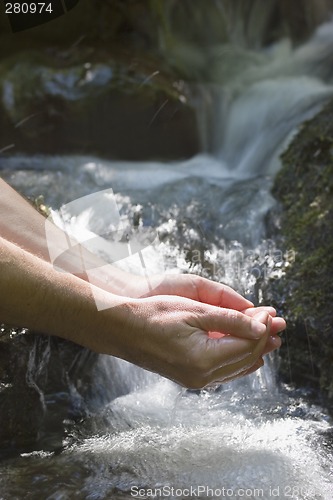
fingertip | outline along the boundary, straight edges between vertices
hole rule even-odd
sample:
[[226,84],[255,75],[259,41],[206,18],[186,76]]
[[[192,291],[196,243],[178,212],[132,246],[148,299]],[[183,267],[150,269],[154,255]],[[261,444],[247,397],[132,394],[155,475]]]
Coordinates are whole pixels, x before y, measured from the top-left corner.
[[283,318],[279,317],[275,317],[277,318],[273,318],[272,325],[272,334],[275,335],[279,333],[280,333],[286,329],[287,325],[286,326],[286,322]]
[[286,321],[282,318],[278,317],[280,318],[276,318],[277,321],[278,319],[281,329],[281,331],[285,330],[287,326],[287,325]]
[[275,317],[276,315],[276,309],[274,307],[270,306],[263,306],[265,309],[270,315],[270,316]]

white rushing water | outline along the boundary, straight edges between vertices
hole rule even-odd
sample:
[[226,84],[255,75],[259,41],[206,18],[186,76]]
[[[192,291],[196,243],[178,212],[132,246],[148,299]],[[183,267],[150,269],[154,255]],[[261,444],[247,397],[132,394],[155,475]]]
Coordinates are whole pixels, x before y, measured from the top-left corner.
[[[88,402],[89,416],[84,423],[74,427],[68,422],[69,435],[60,454],[42,451],[22,454],[21,458],[7,463],[1,481],[0,498],[13,499],[32,491],[30,498],[60,499],[81,498],[92,500],[118,498],[164,498],[281,498],[329,500],[333,497],[332,478],[332,450],[329,446],[330,420],[320,409],[309,405],[287,388],[279,391],[275,382],[276,358],[269,358],[260,373],[227,385],[217,391],[187,392],[173,383],[116,359],[100,356],[91,391],[104,394]],[[27,196],[47,193],[46,202],[54,208],[96,191],[112,188],[124,225],[148,228],[159,235],[158,251],[164,258],[169,272],[196,271],[225,282],[254,297],[254,285],[264,263],[270,273],[278,273],[286,259],[272,243],[264,240],[264,217],[274,202],[270,193],[273,177],[279,166],[279,155],[299,124],[314,114],[332,94],[332,74],[333,34],[333,23],[321,28],[311,41],[295,51],[278,46],[270,59],[269,53],[262,55],[265,62],[217,88],[215,84],[211,92],[217,99],[212,151],[183,162],[170,164],[155,162],[146,163],[112,162],[91,157],[13,157],[0,159],[1,175]],[[200,257],[194,264],[187,255],[195,249]],[[73,399],[84,399],[79,390],[73,387]],[[218,66],[216,61],[214,69],[216,83]]]

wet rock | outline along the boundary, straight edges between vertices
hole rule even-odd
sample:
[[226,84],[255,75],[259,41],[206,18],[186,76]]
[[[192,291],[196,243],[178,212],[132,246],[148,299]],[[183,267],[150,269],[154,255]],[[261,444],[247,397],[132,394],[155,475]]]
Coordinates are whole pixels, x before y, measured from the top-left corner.
[[38,437],[44,413],[43,406],[38,390],[34,386],[27,383],[26,376],[29,357],[28,341],[25,335],[17,334],[14,339],[10,331],[6,331],[2,328],[0,340],[0,408],[1,422],[0,437],[2,444],[2,453],[15,448],[19,448],[28,446],[34,442]]
[[97,359],[97,355],[81,347],[57,338],[51,338],[40,335],[30,334],[25,330],[9,329],[1,325],[0,332],[0,417],[1,421],[0,438],[2,444],[1,451],[2,456],[7,456],[24,451],[28,451],[40,448],[52,450],[61,448],[65,433],[65,422],[74,421],[83,417],[87,414],[88,408],[89,390],[92,386],[91,379]]
[[[310,35],[321,21],[328,18],[333,0],[286,2],[282,0],[221,0],[217,2],[196,2],[195,7],[191,0],[165,2],[158,0],[147,2],[143,0],[80,0],[74,8],[59,18],[35,28],[12,34],[6,19],[0,18],[1,39],[0,52],[3,60],[0,70],[0,88],[2,99],[0,106],[0,125],[2,132],[0,150],[10,147],[10,152],[61,154],[71,153],[94,154],[115,158],[133,160],[165,159],[170,160],[191,157],[202,149],[191,93],[181,78],[191,81],[217,80],[212,77],[214,64],[229,78],[234,69],[234,50],[238,51],[237,60],[243,50],[248,60],[248,50],[266,46],[288,33],[295,42]],[[220,64],[219,52],[228,52],[231,45],[232,61],[226,66]]]
[[2,104],[1,117],[3,134],[1,145],[14,144],[15,152],[68,153],[98,154],[114,158],[134,160],[158,158],[171,159],[188,157],[199,151],[199,140],[195,112],[189,101],[188,91],[184,83],[178,82],[159,71],[159,65],[144,63],[137,58],[123,55],[120,61],[106,56],[93,60],[96,56],[88,51],[80,55],[81,61],[73,60],[60,64],[59,57],[50,64],[50,60],[36,53],[23,54],[7,60],[1,70]]
[[288,149],[282,156],[283,168],[276,178],[273,193],[280,203],[280,208],[270,215],[275,222],[271,229],[273,234],[280,233],[280,245],[285,250],[293,250],[296,254],[295,261],[285,269],[285,276],[279,281],[272,281],[265,293],[267,300],[274,299],[281,312],[288,319],[288,328],[285,337],[285,343],[281,350],[281,373],[286,380],[302,384],[311,384],[322,390],[333,408],[333,326],[332,322],[333,306],[333,141],[333,100],[313,119],[305,124]]

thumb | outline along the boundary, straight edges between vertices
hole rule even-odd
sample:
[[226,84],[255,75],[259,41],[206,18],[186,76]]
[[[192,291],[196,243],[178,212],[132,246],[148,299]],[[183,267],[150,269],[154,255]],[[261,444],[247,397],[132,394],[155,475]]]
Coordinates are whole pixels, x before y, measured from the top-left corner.
[[231,309],[220,308],[212,306],[208,306],[205,310],[191,319],[188,323],[197,328],[199,328],[209,334],[210,338],[219,338],[226,335],[230,335],[241,338],[252,340],[260,339],[267,334],[267,324],[269,316],[268,312],[262,311],[253,317],[250,317],[238,311]]
[[266,333],[260,339],[254,340],[242,339],[231,336],[223,337],[216,340],[210,339],[206,346],[206,354],[210,358],[212,365],[216,367],[212,375],[214,379],[221,379],[222,376],[233,376],[250,368],[258,361],[265,349],[269,333],[271,320],[268,313],[266,319],[262,314],[258,319],[266,320],[267,324]]

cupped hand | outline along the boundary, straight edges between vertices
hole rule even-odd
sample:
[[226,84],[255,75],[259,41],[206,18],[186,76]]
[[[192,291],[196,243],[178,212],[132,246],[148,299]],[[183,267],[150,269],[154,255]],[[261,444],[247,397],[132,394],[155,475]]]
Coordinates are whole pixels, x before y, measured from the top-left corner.
[[[263,353],[272,349],[270,331],[272,324],[272,317],[264,308],[255,314],[244,313],[233,309],[223,308],[176,296],[158,296],[127,302],[126,307],[126,324],[116,341],[113,336],[113,348],[111,354],[117,355],[146,369],[156,372],[189,388],[202,388],[215,381],[224,382],[245,374],[260,365]],[[218,332],[224,335],[220,338],[210,338],[208,332]],[[99,352],[108,352],[108,350],[99,345]],[[109,339],[104,339],[105,346]]]
[[[115,354],[149,370],[159,373],[187,387],[203,387],[215,381],[219,383],[226,382],[253,372],[264,364],[262,356],[280,347],[281,341],[277,333],[285,329],[285,320],[277,317],[275,309],[271,307],[261,307],[255,308],[253,304],[228,286],[194,275],[170,275],[150,277],[148,293],[146,279],[130,280],[126,283],[131,287],[130,296],[145,298],[131,299],[127,302],[130,312],[127,316],[126,321],[130,328],[122,329],[121,341]],[[262,327],[262,332],[254,332],[250,325],[257,326],[259,322]],[[99,352],[109,352],[102,347],[98,348]]]
[[132,291],[135,297],[149,297],[159,295],[172,295],[184,297],[204,303],[216,306],[224,307],[240,311],[253,306],[252,302],[246,299],[230,287],[197,275],[189,274],[166,274],[162,276],[158,275],[149,277],[149,291],[147,291],[147,280],[141,276],[139,280],[133,281],[133,287]]
[[[252,317],[259,312],[266,311],[272,318],[271,335],[275,335],[286,328],[286,323],[284,319],[280,317],[276,317],[276,310],[272,307],[268,306],[254,307],[253,303],[245,298],[230,287],[226,285],[192,274],[166,275],[162,277],[158,275],[150,278],[150,292],[145,296],[168,295],[172,295],[184,297],[204,303],[216,306],[227,308],[234,309]],[[143,284],[140,280],[137,284],[136,294]]]

